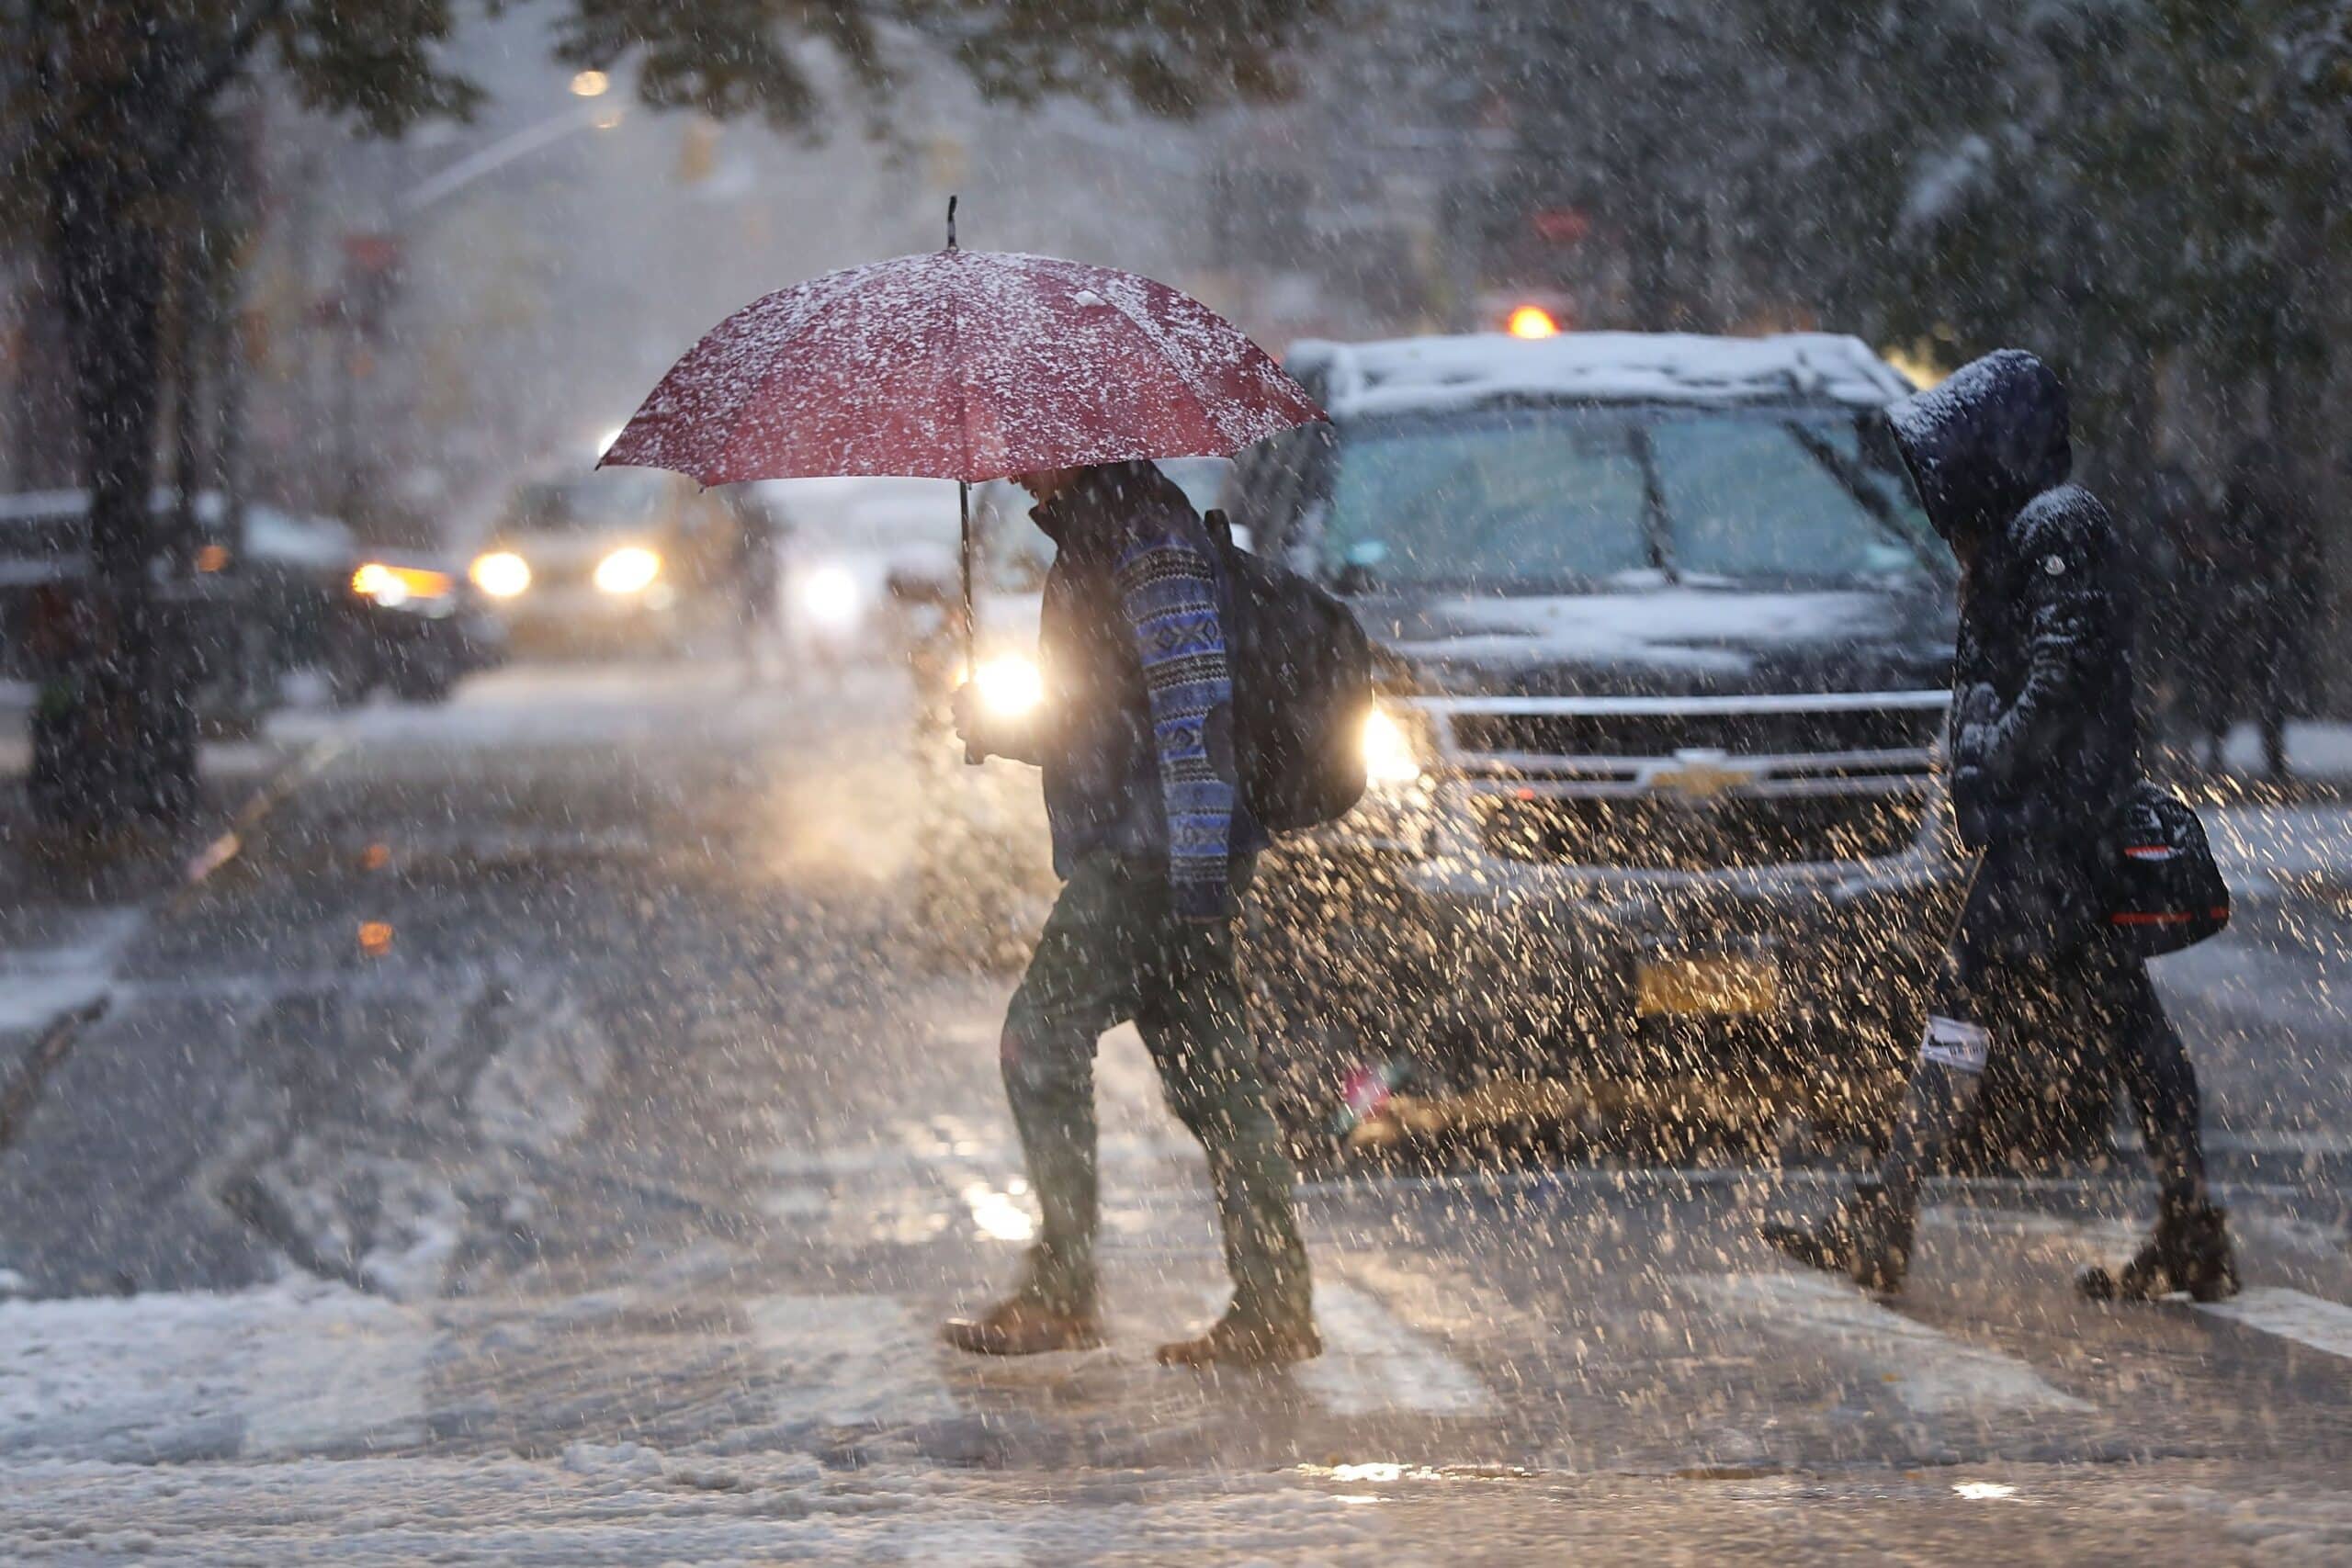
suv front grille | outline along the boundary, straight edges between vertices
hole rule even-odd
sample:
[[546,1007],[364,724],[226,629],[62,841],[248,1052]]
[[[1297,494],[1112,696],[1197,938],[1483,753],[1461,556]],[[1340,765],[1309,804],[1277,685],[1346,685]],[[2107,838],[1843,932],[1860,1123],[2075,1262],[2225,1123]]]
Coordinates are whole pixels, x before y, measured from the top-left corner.
[[1454,744],[1464,753],[1521,757],[1670,758],[1684,750],[1718,750],[1736,756],[1923,750],[1931,744],[1943,719],[1939,709],[1865,707],[1819,712],[1461,712],[1451,718]]
[[1917,840],[1926,805],[1921,794],[1734,796],[1704,804],[1618,796],[1557,795],[1526,799],[1498,795],[1475,796],[1480,839],[1488,852],[1519,861],[1645,870],[1691,872],[1811,863],[1870,860],[1901,852]]
[[572,559],[547,566],[532,562],[533,586],[540,591],[582,589],[591,586],[597,561],[594,560]]

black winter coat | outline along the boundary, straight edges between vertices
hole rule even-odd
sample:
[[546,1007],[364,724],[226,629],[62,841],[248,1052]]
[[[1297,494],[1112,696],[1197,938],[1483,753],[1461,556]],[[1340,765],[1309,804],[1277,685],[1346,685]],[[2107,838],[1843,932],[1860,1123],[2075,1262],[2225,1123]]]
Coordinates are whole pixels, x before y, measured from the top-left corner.
[[[1174,542],[1206,558],[1215,552],[1204,525],[1182,491],[1153,464],[1140,461],[1095,467],[1055,502],[1033,509],[1032,519],[1057,545],[1057,558],[1044,588],[1039,649],[1052,694],[1053,718],[1037,754],[1057,874],[1068,877],[1083,856],[1098,849],[1164,866],[1170,860],[1170,836],[1148,684],[1117,581],[1121,558],[1142,541]],[[1237,800],[1230,814],[1226,842],[1237,860],[1265,849],[1268,838]],[[1232,769],[1229,714],[1219,714],[1204,728],[1228,777]]]
[[1962,558],[1961,620],[1949,740],[1953,800],[1963,841],[1989,852],[1983,874],[2022,885],[2001,892],[2015,919],[2049,929],[2015,933],[2029,951],[2070,946],[2096,913],[2098,852],[2119,801],[2139,774],[2139,741],[2132,659],[2134,605],[2127,562],[2111,516],[2091,493],[2066,481],[2071,464],[2066,395],[2055,375],[2033,355],[2005,349],[1971,363],[1944,383],[1890,410],[1894,434],[1932,522]]

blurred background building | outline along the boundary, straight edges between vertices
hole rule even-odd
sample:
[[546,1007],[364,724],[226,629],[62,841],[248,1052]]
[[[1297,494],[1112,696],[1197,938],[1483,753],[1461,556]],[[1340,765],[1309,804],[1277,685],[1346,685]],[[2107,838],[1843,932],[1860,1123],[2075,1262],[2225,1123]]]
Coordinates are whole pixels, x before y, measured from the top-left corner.
[[[1857,0],[1799,10],[1758,0],[1339,0],[1291,62],[1284,101],[1169,119],[1057,97],[1033,108],[989,101],[945,58],[911,48],[887,101],[836,82],[811,136],[643,106],[623,62],[609,79],[551,61],[546,0],[468,21],[456,57],[488,92],[480,114],[380,141],[305,111],[266,73],[220,118],[165,319],[163,476],[347,520],[367,538],[459,539],[520,468],[587,462],[672,356],[721,315],[761,292],[829,267],[939,243],[945,195],[961,193],[967,245],[1052,251],[1158,274],[1201,295],[1268,341],[1505,326],[1614,327],[1738,332],[1815,326],[1859,333],[1926,377],[2000,342],[2044,352],[2077,390],[2086,469],[2166,565],[2179,554],[2154,514],[2192,496],[2190,528],[2217,528],[2231,459],[2247,438],[2267,437],[2313,514],[2322,614],[2310,706],[2352,705],[2343,621],[2352,579],[2352,377],[2347,377],[2346,19],[2339,8],[2294,0],[2198,7],[1942,0],[1894,11]],[[57,304],[37,253],[13,229],[0,238],[0,491],[71,486],[78,462]]]

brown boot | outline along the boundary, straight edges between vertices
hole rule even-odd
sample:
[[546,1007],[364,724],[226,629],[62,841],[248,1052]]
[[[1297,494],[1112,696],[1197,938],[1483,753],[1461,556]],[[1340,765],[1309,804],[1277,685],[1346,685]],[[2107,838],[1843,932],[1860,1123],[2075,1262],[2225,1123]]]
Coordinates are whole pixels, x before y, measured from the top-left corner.
[[1812,1224],[1788,1220],[1769,1221],[1760,1227],[1761,1237],[1781,1253],[1812,1269],[1846,1276],[1867,1291],[1887,1294],[1900,1293],[1906,1277],[1913,1243],[1914,1222],[1872,1189],[1844,1201],[1824,1221]]
[[2094,1266],[2077,1275],[2077,1290],[2090,1300],[2103,1302],[2148,1302],[2179,1291],[2202,1303],[2219,1302],[2238,1294],[2240,1285],[2223,1211],[2201,1196],[2166,1198],[2161,1204],[2153,1237],[2130,1260],[2115,1269]]
[[1229,1312],[1204,1333],[1194,1337],[1161,1345],[1155,1356],[1161,1366],[1207,1367],[1212,1366],[1258,1367],[1283,1365],[1319,1357],[1322,1350],[1321,1339],[1310,1321],[1288,1325],[1270,1325]]
[[1091,1313],[1066,1313],[1032,1298],[1016,1295],[998,1303],[978,1317],[950,1319],[941,1326],[942,1339],[954,1348],[972,1354],[1010,1357],[1099,1348],[1103,1342],[1099,1320]]

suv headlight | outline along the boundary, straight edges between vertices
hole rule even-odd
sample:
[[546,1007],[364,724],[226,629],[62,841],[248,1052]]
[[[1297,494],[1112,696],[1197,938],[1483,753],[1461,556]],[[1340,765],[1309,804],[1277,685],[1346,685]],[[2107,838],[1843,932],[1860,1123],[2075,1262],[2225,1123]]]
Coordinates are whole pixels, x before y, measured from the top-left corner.
[[639,547],[624,547],[605,555],[594,570],[592,580],[596,590],[610,595],[620,596],[638,593],[650,587],[659,576],[662,569],[661,558],[654,551]]
[[528,588],[532,580],[531,569],[524,558],[511,550],[496,550],[477,557],[469,568],[469,577],[481,591],[492,598],[504,599],[519,595]]
[[857,577],[841,566],[820,566],[808,572],[798,582],[797,598],[804,612],[820,626],[831,630],[845,630],[857,625],[865,611],[865,592]]
[[1041,669],[1034,660],[1018,655],[1006,655],[982,660],[972,679],[983,705],[992,714],[1012,718],[1028,714],[1044,703],[1045,690]]
[[1366,715],[1362,732],[1363,755],[1369,786],[1396,788],[1417,782],[1424,773],[1425,760],[1410,722],[1387,705],[1376,703]]

